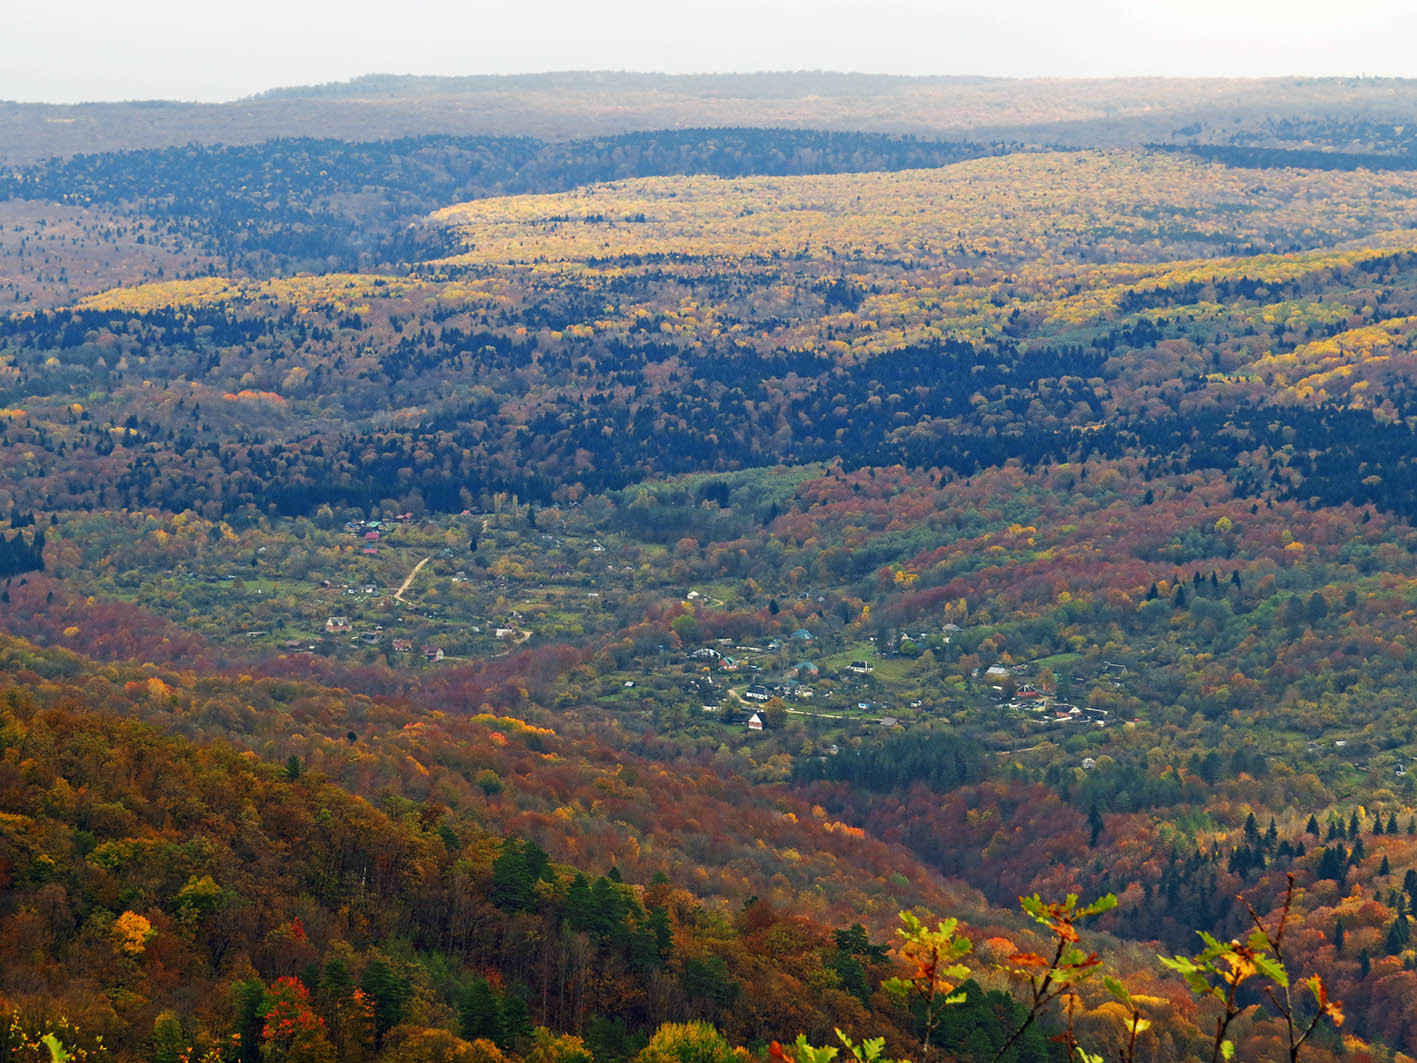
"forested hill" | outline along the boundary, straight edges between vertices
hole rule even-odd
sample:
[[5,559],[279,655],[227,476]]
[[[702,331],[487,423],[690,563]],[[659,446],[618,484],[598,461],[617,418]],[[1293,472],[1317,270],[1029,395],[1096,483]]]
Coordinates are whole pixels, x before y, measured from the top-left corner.
[[[829,1041],[833,1027],[888,1037],[905,1052],[913,1042],[912,1014],[880,990],[898,964],[859,922],[838,919],[881,868],[912,870],[911,861],[839,823],[822,821],[779,788],[777,807],[756,813],[725,799],[744,779],[671,777],[654,765],[509,717],[447,718],[304,683],[92,668],[73,657],[0,637],[0,1015],[0,1047],[9,1059],[28,1059],[25,1027],[57,1030],[74,1051],[127,1061],[183,1051],[217,1063],[253,1063],[286,1050],[328,1060],[542,1060],[621,1063],[635,1056],[663,1023],[708,1021],[738,1045],[807,1035]],[[1006,994],[979,992],[952,1020],[959,1033],[998,1045],[1023,1012]],[[755,869],[770,844],[819,871],[799,876],[799,898],[782,891],[777,858]],[[901,901],[962,902],[915,867],[924,889],[900,885]],[[705,873],[737,880],[731,906],[708,900]],[[283,997],[304,1018],[285,1033],[269,1017]],[[247,744],[292,751],[273,763],[236,750]],[[202,745],[154,730],[143,718],[207,739]],[[838,899],[805,915],[802,902],[834,894]],[[964,903],[987,927],[992,915],[971,898]],[[675,850],[703,846],[697,860]],[[1027,1043],[1046,1053],[1041,1031]]]
[[352,269],[428,256],[428,248],[409,238],[408,226],[440,206],[463,200],[515,193],[564,191],[580,185],[644,176],[703,173],[726,177],[884,171],[940,166],[1007,150],[1006,146],[867,133],[726,128],[648,132],[552,144],[523,137],[423,137],[357,142],[329,139],[274,140],[247,146],[196,146],[76,155],[0,173],[0,200],[40,200],[68,206],[124,208],[194,240],[200,249],[232,267],[259,273],[305,269]]

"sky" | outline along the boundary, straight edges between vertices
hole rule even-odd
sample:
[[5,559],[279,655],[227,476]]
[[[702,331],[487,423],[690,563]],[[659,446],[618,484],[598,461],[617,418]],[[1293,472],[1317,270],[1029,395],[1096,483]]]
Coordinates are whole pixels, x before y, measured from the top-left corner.
[[339,81],[367,73],[461,75],[576,70],[621,70],[677,73],[825,70],[922,75],[1063,76],[1417,76],[1417,4],[1410,0],[959,0],[240,0],[3,0],[5,30],[0,36],[0,100],[61,103],[130,99],[231,100],[276,87]]

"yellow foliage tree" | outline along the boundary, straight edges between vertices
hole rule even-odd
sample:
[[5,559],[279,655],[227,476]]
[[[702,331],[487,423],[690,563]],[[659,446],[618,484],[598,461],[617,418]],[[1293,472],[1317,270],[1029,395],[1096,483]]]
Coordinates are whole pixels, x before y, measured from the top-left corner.
[[135,958],[142,955],[148,942],[156,932],[147,918],[132,911],[125,911],[115,920],[112,929],[116,950],[122,954]]

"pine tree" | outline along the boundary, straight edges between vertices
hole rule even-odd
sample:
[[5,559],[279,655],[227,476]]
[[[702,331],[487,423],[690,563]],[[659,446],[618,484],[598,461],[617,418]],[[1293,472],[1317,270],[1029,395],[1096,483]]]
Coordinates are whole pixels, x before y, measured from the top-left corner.
[[381,1045],[385,1033],[403,1020],[412,995],[412,987],[409,979],[397,973],[383,960],[376,959],[366,968],[360,987],[372,1000],[376,1046]]
[[1395,919],[1386,936],[1385,945],[1386,950],[1389,955],[1397,955],[1404,951],[1410,939],[1410,928],[1408,918],[1404,915]]
[[597,923],[595,906],[588,881],[583,873],[577,872],[568,889],[563,908],[563,918],[571,930],[578,932],[590,932]]
[[1104,829],[1104,824],[1095,800],[1091,806],[1087,820],[1090,830],[1090,846],[1095,847]]
[[1305,832],[1312,835],[1317,838],[1321,832],[1315,815],[1311,813],[1305,828]]
[[534,1026],[526,1000],[517,993],[507,993],[504,999],[502,1009],[502,1039],[496,1042],[502,1049],[517,1052],[524,1052],[531,1042],[534,1034]]
[[1256,818],[1253,812],[1250,811],[1244,824],[1243,829],[1247,844],[1258,845],[1260,840],[1258,827]]
[[468,986],[459,1005],[458,1015],[461,1035],[467,1040],[485,1039],[499,1044],[503,1037],[503,1025],[501,1008],[489,983],[485,979],[477,978]]

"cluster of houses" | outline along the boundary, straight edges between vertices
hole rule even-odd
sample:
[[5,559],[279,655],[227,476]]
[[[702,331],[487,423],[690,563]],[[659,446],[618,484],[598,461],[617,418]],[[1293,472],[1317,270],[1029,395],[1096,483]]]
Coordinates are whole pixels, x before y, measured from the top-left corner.
[[[1025,682],[1017,686],[1006,701],[1001,697],[1006,708],[1019,712],[1025,712],[1035,717],[1045,726],[1060,726],[1075,724],[1105,727],[1111,722],[1110,710],[1087,706],[1079,706],[1061,701],[1030,683]],[[1002,695],[1005,688],[1001,684],[1006,680],[1013,681],[1014,671],[1001,665],[993,665],[983,671],[983,678],[994,684],[994,689]],[[1118,687],[1126,671],[1126,666],[1105,661],[1100,676]],[[1086,681],[1086,676],[1074,675],[1073,681],[1080,684]]]
[[783,700],[799,700],[812,699],[816,694],[812,688],[794,680],[786,680],[782,682],[770,684],[758,683],[751,684],[741,696],[746,700],[765,703],[775,698]]
[[[782,652],[784,644],[775,639],[762,646],[735,646],[727,639],[719,641],[719,647],[705,645],[687,653],[687,663],[698,666],[701,673],[685,686],[685,692],[699,697],[704,712],[722,712],[722,700],[717,691],[714,677],[721,673],[762,672],[762,666],[753,662],[747,655],[753,653]],[[786,668],[786,674],[777,681],[755,678],[739,695],[740,700],[749,704],[747,717],[738,716],[738,722],[754,732],[765,730],[763,714],[752,709],[753,704],[763,706],[774,700],[803,702],[815,698],[817,692],[810,683],[821,675],[819,666],[811,660],[802,660]],[[870,676],[876,669],[868,660],[856,659],[847,664],[845,671],[855,676]],[[807,646],[815,637],[802,628],[788,637],[788,645]],[[879,708],[870,701],[854,702],[855,709],[861,712],[870,712]],[[886,717],[877,722],[890,726],[900,725],[896,718]],[[806,715],[823,715],[838,719],[848,718],[820,712]],[[923,704],[917,700],[911,706],[918,708]],[[729,648],[743,656],[733,656]]]
[[[324,630],[326,634],[347,634],[353,632],[353,625],[349,618],[343,615],[332,615],[325,621]],[[356,636],[357,640],[369,645],[378,645],[383,639],[383,625],[376,624],[373,630],[360,633]],[[412,640],[402,637],[391,639],[391,646],[394,652],[401,655],[411,653],[414,649]],[[438,661],[444,659],[444,651],[439,647],[429,644],[423,651],[429,661]]]

